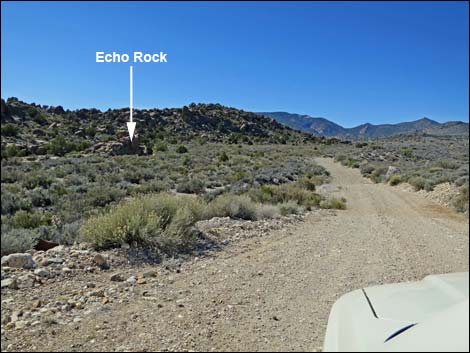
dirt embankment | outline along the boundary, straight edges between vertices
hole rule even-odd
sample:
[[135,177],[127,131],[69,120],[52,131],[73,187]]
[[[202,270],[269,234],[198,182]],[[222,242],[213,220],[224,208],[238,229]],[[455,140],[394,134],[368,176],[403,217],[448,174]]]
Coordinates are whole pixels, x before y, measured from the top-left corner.
[[[329,159],[319,159],[319,163],[331,172],[333,179],[331,191],[348,199],[348,209],[344,211],[316,211],[311,213],[299,224],[263,237],[243,239],[210,256],[183,264],[176,273],[159,273],[156,278],[136,286],[125,301],[98,302],[97,309],[88,315],[79,312],[80,319],[66,325],[54,325],[2,331],[2,349],[49,350],[145,350],[261,350],[268,351],[321,350],[330,307],[339,296],[354,289],[378,284],[422,279],[425,275],[468,270],[468,222],[465,218],[414,193],[406,193],[383,184],[375,184],[361,177],[357,170],[345,168]],[[90,276],[98,289],[107,290],[112,284],[109,273]],[[18,295],[16,291],[1,298],[8,301],[8,295]],[[39,297],[42,290],[38,287],[35,294]]]

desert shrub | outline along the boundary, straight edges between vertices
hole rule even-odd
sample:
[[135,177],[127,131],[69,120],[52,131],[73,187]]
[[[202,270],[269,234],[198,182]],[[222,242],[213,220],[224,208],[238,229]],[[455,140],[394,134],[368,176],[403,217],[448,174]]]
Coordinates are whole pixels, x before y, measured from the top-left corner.
[[15,145],[9,144],[11,145],[2,146],[1,151],[1,157],[6,159],[18,156],[19,152],[19,150]]
[[36,207],[43,207],[50,206],[52,203],[51,197],[49,195],[47,191],[41,188],[36,188],[29,194],[31,201],[32,205]]
[[403,156],[410,158],[413,157],[413,151],[412,149],[408,147],[403,147],[401,151]]
[[356,142],[355,145],[356,148],[362,148],[368,146],[368,143],[366,142]]
[[457,169],[459,168],[459,164],[455,162],[450,160],[445,159],[438,161],[435,165],[435,167],[444,169],[448,169],[452,170]]
[[358,168],[360,167],[360,163],[357,160],[353,159],[349,159],[346,164],[348,167],[353,168]]
[[52,177],[47,174],[44,172],[41,172],[37,173],[30,173],[26,174],[22,181],[22,184],[24,188],[31,190],[40,187],[45,188],[49,188],[53,181]]
[[360,171],[362,175],[368,175],[372,174],[375,170],[375,166],[367,163],[368,164],[362,164],[360,167]]
[[453,204],[454,207],[457,211],[462,212],[468,212],[469,210],[469,185],[468,183],[464,185],[460,188],[460,190],[459,195],[454,199]]
[[124,242],[141,246],[154,247],[163,254],[170,255],[182,251],[192,244],[194,240],[193,226],[196,221],[200,219],[204,205],[202,199],[190,197],[180,197],[164,193],[159,194],[145,195],[112,207],[108,212],[90,218],[80,227],[80,239],[93,244],[96,248],[101,249],[116,247]]
[[384,167],[377,167],[372,173],[370,177],[373,182],[375,183],[379,183],[383,181],[384,179],[384,175],[387,171],[388,170]]
[[153,147],[153,152],[164,152],[168,151],[168,147],[167,144],[161,141],[159,141],[155,143]]
[[256,220],[257,212],[257,208],[255,203],[247,196],[243,195],[226,194],[220,196],[215,199],[210,203],[206,212],[206,218],[219,217],[227,217],[239,219],[252,220]]
[[297,214],[301,213],[301,208],[296,202],[292,201],[289,201],[281,203],[278,205],[281,215],[285,216],[291,214]]
[[37,238],[37,235],[33,229],[5,229],[2,225],[1,236],[1,256],[7,255],[13,253],[25,252],[31,249],[35,243]]
[[389,184],[393,186],[395,186],[401,183],[402,179],[401,181],[401,176],[399,175],[392,175],[389,180]]
[[224,151],[220,154],[219,159],[219,161],[223,163],[224,162],[228,161],[229,159],[229,158],[225,151]]
[[135,194],[141,194],[156,193],[170,190],[170,186],[166,183],[162,181],[158,180],[153,180],[151,181],[146,183],[140,184],[131,191]]
[[312,178],[307,177],[303,177],[298,180],[297,183],[301,188],[311,191],[315,191],[316,187],[316,182],[318,183],[320,179],[320,178],[316,176],[317,177],[310,177]]
[[277,186],[271,185],[264,185],[257,189],[250,190],[250,196],[255,202],[276,204],[285,203],[291,201],[295,202],[299,205],[310,209],[311,207],[318,206],[321,200],[320,195],[300,187],[294,183],[288,183]]
[[19,133],[20,130],[18,126],[13,124],[8,124],[1,124],[1,135],[7,137],[16,137]]
[[338,155],[333,159],[337,162],[340,162],[341,164],[346,163],[346,162],[348,159],[349,158],[345,155]]
[[43,114],[39,113],[32,118],[32,122],[33,121],[40,125],[44,125],[47,124],[47,120],[45,116]]
[[183,181],[177,185],[176,190],[178,192],[182,193],[195,194],[199,194],[204,192],[205,190],[205,184],[201,180],[195,179],[189,179],[184,181]]
[[346,209],[346,201],[344,198],[340,199],[333,197],[328,199],[320,201],[320,207],[324,209],[337,209],[342,210]]
[[247,173],[242,171],[238,171],[232,175],[231,180],[234,182],[241,181],[243,180],[248,181],[248,175]]
[[69,145],[67,141],[63,135],[60,135],[56,137],[47,145],[47,152],[58,156],[62,156],[64,155],[71,150]]
[[96,207],[102,207],[114,201],[117,201],[124,197],[126,193],[122,190],[117,188],[105,185],[95,185],[87,190],[86,199],[86,203],[91,206]]
[[28,116],[32,117],[33,118],[40,114],[39,109],[38,111],[35,107],[32,107],[28,108],[26,112]]
[[7,190],[2,190],[1,195],[1,214],[4,215],[9,214],[13,214],[19,210],[30,210],[32,206],[30,200],[26,198],[20,196],[16,193],[11,192]]
[[260,204],[257,209],[256,212],[256,219],[271,219],[279,217],[280,213],[280,209],[277,205],[265,204]]
[[417,191],[425,189],[426,184],[426,180],[422,177],[411,177],[408,181],[408,182],[412,187],[413,185],[414,190]]
[[181,145],[176,148],[176,152],[181,154],[189,152],[188,151],[187,147],[183,146],[185,145]]
[[49,213],[41,212],[31,212],[20,210],[14,214],[14,215],[7,219],[6,218],[6,223],[13,228],[26,228],[30,229],[32,228],[36,228],[42,225],[52,225],[52,217]]

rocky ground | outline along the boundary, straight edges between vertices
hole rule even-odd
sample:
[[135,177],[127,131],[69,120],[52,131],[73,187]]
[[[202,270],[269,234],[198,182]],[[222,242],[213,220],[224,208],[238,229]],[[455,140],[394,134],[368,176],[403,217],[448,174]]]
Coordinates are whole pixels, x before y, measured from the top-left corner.
[[[111,305],[125,305],[137,298],[152,301],[172,302],[171,298],[158,298],[155,289],[168,286],[178,274],[192,268],[197,262],[213,260],[213,252],[245,239],[264,236],[275,230],[285,230],[304,219],[303,215],[292,215],[275,219],[256,221],[247,221],[219,218],[198,222],[197,227],[205,234],[204,239],[200,241],[195,253],[181,258],[167,259],[162,262],[143,249],[132,249],[125,244],[121,249],[99,252],[93,250],[86,244],[67,246],[60,245],[46,251],[31,251],[2,257],[1,281],[2,295],[2,350],[36,350],[34,340],[24,340],[25,335],[54,335],[64,327],[72,326],[77,328],[82,320],[107,311]],[[78,348],[73,345],[62,349]],[[176,302],[178,308],[183,306]]]
[[[348,198],[348,209],[343,211],[319,210],[301,216],[254,222],[215,219],[197,224],[207,237],[192,257],[171,260],[158,264],[146,252],[124,249],[98,253],[84,246],[64,247],[2,259],[2,351],[156,351],[309,351],[321,349],[329,312],[334,301],[343,294],[358,288],[387,283],[418,280],[429,274],[468,271],[468,219],[419,195],[364,179],[357,169],[346,168],[328,159],[320,159],[320,163],[332,173],[332,185],[321,191]],[[20,270],[14,266],[28,267]]]

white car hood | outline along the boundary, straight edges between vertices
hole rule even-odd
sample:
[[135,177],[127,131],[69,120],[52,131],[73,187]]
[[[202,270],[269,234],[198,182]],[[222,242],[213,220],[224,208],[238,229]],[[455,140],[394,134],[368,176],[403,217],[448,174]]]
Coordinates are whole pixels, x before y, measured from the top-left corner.
[[462,302],[469,297],[469,272],[464,273],[457,273],[442,275],[435,275],[429,276],[419,282],[385,285],[366,288],[365,292],[378,318],[389,320],[395,320],[403,322],[416,323],[424,321],[438,313]]
[[422,281],[365,288],[348,293],[343,296],[334,304],[330,313],[324,344],[324,351],[433,351],[469,351],[469,273],[458,273],[453,274],[428,276]]

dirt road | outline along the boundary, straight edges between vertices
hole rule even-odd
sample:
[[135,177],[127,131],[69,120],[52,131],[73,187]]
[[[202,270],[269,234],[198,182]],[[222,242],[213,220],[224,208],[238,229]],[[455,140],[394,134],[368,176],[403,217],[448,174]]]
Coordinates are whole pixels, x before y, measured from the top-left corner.
[[337,189],[336,193],[347,198],[348,209],[344,211],[316,211],[311,213],[302,224],[284,232],[231,245],[211,258],[197,261],[183,268],[181,273],[162,280],[160,284],[149,289],[147,294],[127,303],[113,303],[97,314],[83,320],[79,325],[61,328],[54,334],[35,341],[35,349],[76,350],[218,350],[270,351],[317,350],[321,349],[329,312],[332,304],[341,295],[352,290],[371,285],[420,279],[429,274],[468,270],[468,221],[463,217],[430,202],[415,194],[403,192],[386,185],[376,185],[361,177],[358,171],[340,166],[328,159],[319,159],[319,163],[328,169],[333,177],[332,187]]

